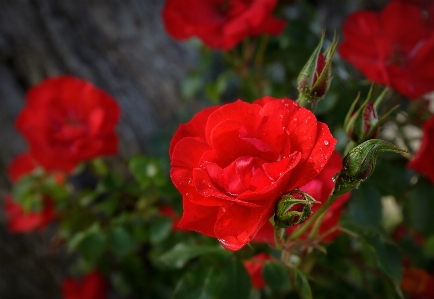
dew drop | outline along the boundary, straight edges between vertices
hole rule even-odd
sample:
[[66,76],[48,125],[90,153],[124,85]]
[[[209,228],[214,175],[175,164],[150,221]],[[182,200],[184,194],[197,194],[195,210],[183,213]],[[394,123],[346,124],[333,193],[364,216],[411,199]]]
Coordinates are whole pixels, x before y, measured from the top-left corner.
[[329,143],[326,139],[324,142],[324,145],[329,145]]

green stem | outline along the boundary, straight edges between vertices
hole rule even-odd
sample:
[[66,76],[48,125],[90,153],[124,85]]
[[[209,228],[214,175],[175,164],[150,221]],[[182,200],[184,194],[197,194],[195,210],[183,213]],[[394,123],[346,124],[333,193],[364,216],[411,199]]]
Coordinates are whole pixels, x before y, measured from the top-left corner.
[[294,232],[290,237],[291,239],[295,239],[299,238],[302,234],[306,232],[309,227],[321,216],[325,213],[325,212],[336,200],[339,196],[341,194],[336,194],[332,193],[324,204],[304,223],[304,225]]
[[298,100],[297,98],[297,104],[298,102],[299,106],[303,107],[313,112],[315,111],[317,107],[318,101],[300,93],[299,96]]
[[255,67],[257,72],[259,73],[262,66],[265,52],[266,47],[268,43],[269,37],[268,35],[263,35],[260,41],[259,46],[256,53],[255,60]]
[[323,219],[325,214],[325,213],[323,214],[319,217],[318,218],[314,224],[314,225],[309,235],[311,238],[317,235]]
[[283,249],[282,248],[283,239],[282,237],[285,230],[285,229],[280,228],[276,226],[274,226],[274,236],[276,247],[279,250]]

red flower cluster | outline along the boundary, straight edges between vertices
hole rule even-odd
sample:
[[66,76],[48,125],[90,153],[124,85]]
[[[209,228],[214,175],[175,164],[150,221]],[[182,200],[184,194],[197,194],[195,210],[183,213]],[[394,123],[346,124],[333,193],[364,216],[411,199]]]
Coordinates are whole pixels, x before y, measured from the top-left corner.
[[[41,212],[28,212],[24,211],[20,204],[14,201],[10,194],[5,196],[4,209],[8,231],[12,233],[17,233],[33,231],[33,230],[40,231],[50,224],[56,215],[53,202],[49,197],[44,197],[44,206]],[[23,176],[33,171],[36,167],[36,161],[28,154],[23,154],[16,157],[12,162],[8,168],[8,174],[12,182],[16,182]]]
[[434,61],[431,56],[434,51],[434,37],[432,25],[424,16],[423,10],[416,5],[408,4],[401,1],[391,1],[382,12],[358,11],[349,16],[342,27],[346,40],[340,45],[339,52],[341,56],[356,67],[370,80],[380,84],[387,85],[411,99],[419,97],[434,90]]
[[61,287],[63,299],[106,299],[107,297],[106,293],[107,285],[106,281],[99,273],[94,271],[85,276],[82,281],[78,281],[74,279],[70,278],[64,280]]
[[178,227],[195,231],[217,238],[226,249],[238,250],[253,239],[258,231],[274,213],[274,205],[281,195],[291,190],[304,186],[318,175],[332,154],[336,141],[331,134],[326,124],[317,121],[315,115],[292,100],[265,97],[251,104],[240,101],[226,105],[208,108],[199,113],[189,122],[180,126],[172,139],[169,152],[172,166],[170,173],[173,183],[183,196],[184,213]]
[[[334,151],[324,168],[315,178],[299,189],[307,193],[321,203],[325,203],[334,187],[334,183],[332,179],[333,175],[340,171],[342,167],[342,156],[336,151]],[[340,230],[335,230],[331,233],[332,228],[336,227],[342,214],[342,206],[346,203],[350,196],[350,193],[346,193],[338,198],[327,210],[318,231],[319,236],[324,235],[321,241],[329,242],[333,241],[341,232]],[[262,228],[255,237],[254,241],[267,243],[271,245],[274,244],[274,228],[270,222],[267,222]],[[291,226],[287,228],[287,233],[291,234],[298,226]],[[314,214],[319,208],[321,204],[314,204],[312,208]],[[310,231],[310,228],[307,232],[307,235]]]
[[434,185],[434,150],[433,152],[434,144],[434,116],[423,124],[423,134],[421,146],[419,150],[415,155],[412,161],[408,162],[408,167],[427,176],[431,181]]
[[212,48],[227,50],[233,47],[245,38],[251,36],[263,34],[270,34],[277,35],[281,33],[286,23],[285,21],[272,17],[271,14],[277,3],[277,0],[203,0],[199,1],[195,0],[168,0],[163,10],[163,19],[166,29],[170,35],[177,39],[183,40],[195,36],[199,37],[206,45]]
[[244,262],[244,265],[247,271],[250,276],[253,288],[259,289],[263,289],[266,285],[266,283],[263,277],[263,273],[262,273],[265,261],[271,260],[271,256],[269,254],[265,253],[261,253],[256,255],[250,259]]
[[403,279],[402,277],[401,286],[404,291],[409,294],[409,299],[430,299],[434,298],[434,276],[430,275],[425,271],[421,269],[415,268],[404,268]]
[[18,117],[16,124],[17,129],[21,132],[29,143],[31,155],[47,170],[61,170],[69,173],[81,162],[103,155],[116,154],[118,139],[114,128],[120,117],[120,109],[114,100],[102,90],[96,88],[86,81],[68,76],[62,76],[46,80],[29,91],[26,98],[26,105]]

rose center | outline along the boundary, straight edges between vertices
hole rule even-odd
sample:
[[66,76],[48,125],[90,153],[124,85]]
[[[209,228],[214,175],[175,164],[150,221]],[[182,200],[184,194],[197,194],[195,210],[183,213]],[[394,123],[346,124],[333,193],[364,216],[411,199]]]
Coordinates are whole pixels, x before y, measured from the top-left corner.
[[246,11],[249,5],[251,4],[252,0],[218,0],[215,2],[215,6],[218,12],[223,16],[228,19],[231,19],[241,14]]
[[407,62],[407,56],[408,56],[405,50],[402,46],[396,44],[394,45],[393,45],[391,50],[391,54],[388,59],[388,62],[395,65],[402,66]]

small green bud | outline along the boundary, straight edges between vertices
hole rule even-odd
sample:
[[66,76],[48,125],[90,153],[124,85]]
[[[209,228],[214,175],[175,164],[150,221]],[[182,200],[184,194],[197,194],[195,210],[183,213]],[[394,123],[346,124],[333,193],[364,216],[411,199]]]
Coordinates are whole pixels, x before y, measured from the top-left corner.
[[342,163],[342,168],[340,172],[335,175],[333,179],[336,183],[334,193],[337,194],[343,194],[357,187],[371,175],[374,170],[378,156],[381,152],[393,152],[403,154],[408,152],[400,149],[394,145],[386,141],[378,139],[372,139],[367,141],[366,141],[352,149],[345,157]]
[[286,228],[293,225],[300,224],[306,221],[312,213],[312,207],[314,203],[319,203],[313,197],[306,193],[302,191],[298,190],[293,190],[288,193],[282,196],[278,201],[275,206],[275,214],[274,218],[275,226],[282,228]]

